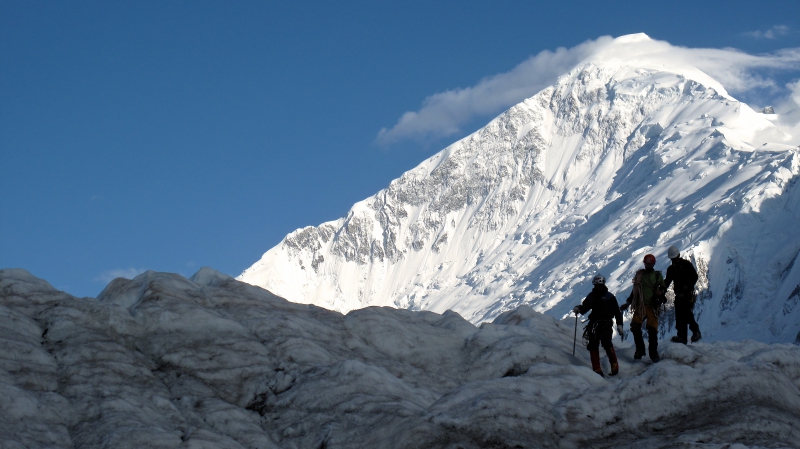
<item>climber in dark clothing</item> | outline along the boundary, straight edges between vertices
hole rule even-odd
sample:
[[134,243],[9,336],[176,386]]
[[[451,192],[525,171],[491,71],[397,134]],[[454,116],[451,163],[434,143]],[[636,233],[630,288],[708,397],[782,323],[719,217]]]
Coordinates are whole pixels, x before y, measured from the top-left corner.
[[618,362],[612,342],[613,328],[613,320],[616,320],[618,333],[622,336],[622,314],[615,296],[609,292],[605,284],[605,278],[599,274],[594,277],[592,282],[594,286],[592,290],[583,301],[581,305],[575,306],[572,312],[584,314],[590,310],[589,322],[584,332],[584,336],[588,341],[587,347],[589,351],[593,370],[600,375],[604,376],[600,363],[599,348],[600,343],[605,350],[611,366],[610,376],[618,375],[619,368]]
[[691,341],[696,343],[701,337],[700,329],[693,315],[693,309],[695,301],[694,288],[699,276],[692,263],[680,257],[680,253],[677,247],[671,246],[668,250],[668,256],[673,263],[667,269],[665,284],[667,288],[674,282],[673,288],[675,295],[674,305],[677,334],[671,341],[687,344],[687,325],[692,332]]

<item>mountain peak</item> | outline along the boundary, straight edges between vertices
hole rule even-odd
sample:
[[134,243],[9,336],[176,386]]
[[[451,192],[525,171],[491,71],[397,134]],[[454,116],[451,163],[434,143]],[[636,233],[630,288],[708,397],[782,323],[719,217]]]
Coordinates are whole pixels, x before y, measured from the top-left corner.
[[620,36],[613,40],[617,43],[633,43],[647,41],[653,41],[647,34],[640,32],[641,33],[636,33]]
[[587,63],[591,63],[610,68],[658,71],[678,74],[712,88],[721,95],[729,96],[726,90],[721,83],[694,65],[694,59],[686,49],[673,46],[664,41],[655,40],[643,33],[637,33],[618,37],[609,41],[604,41],[591,56],[587,57],[576,69]]
[[[781,230],[800,219],[800,183],[792,182],[800,172],[798,149],[782,144],[784,136],[762,115],[727,95],[721,85],[665,44],[642,35],[628,35],[612,43],[541,92],[506,111],[483,128],[453,144],[390,183],[388,187],[354,206],[345,218],[293,232],[238,278],[296,302],[309,302],[341,311],[376,305],[442,312],[450,308],[474,323],[486,321],[524,304],[560,318],[586,295],[588,283],[597,271],[607,274],[609,288],[623,299],[629,292],[632,276],[641,266],[640,253],[651,252],[659,258],[658,270],[667,268],[666,248],[674,244],[695,263],[702,276],[698,289],[703,336],[743,335],[742,326],[752,326],[751,338],[792,342],[800,329],[800,296],[792,289],[800,283],[800,242],[788,241]],[[744,296],[764,298],[770,304],[750,314]],[[760,278],[764,265],[779,270],[766,281]],[[758,251],[752,235],[760,235]],[[775,323],[766,330],[761,322]],[[726,323],[738,323],[735,330]]]

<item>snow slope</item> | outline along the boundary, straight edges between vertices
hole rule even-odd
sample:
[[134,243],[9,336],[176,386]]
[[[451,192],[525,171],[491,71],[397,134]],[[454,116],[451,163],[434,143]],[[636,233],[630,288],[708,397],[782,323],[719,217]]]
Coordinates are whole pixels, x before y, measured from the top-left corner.
[[[697,315],[705,339],[749,338],[769,342],[800,342],[800,233],[797,224],[800,219],[800,148],[785,144],[793,139],[771,124],[777,117],[759,113],[728,95],[721,84],[685,62],[661,59],[642,50],[649,39],[643,35],[622,36],[602,52],[577,66],[554,84],[505,112],[480,130],[440,151],[371,197],[354,205],[345,218],[293,232],[237,278],[296,302],[311,303],[344,312],[373,305],[440,312],[452,309],[473,323],[485,322],[522,305],[562,318],[590,291],[589,280],[599,271],[609,279],[609,288],[624,300],[644,254],[651,252],[658,258],[657,269],[667,269],[666,249],[674,244],[701,270]],[[661,332],[670,332],[670,318]]]
[[621,376],[604,379],[590,371],[587,353],[579,344],[575,358],[572,354],[573,321],[561,322],[523,306],[477,328],[452,311],[442,314],[373,307],[343,315],[310,305],[292,303],[257,288],[204,268],[189,280],[173,274],[147,272],[132,280],[116,279],[96,298],[75,298],[20,269],[0,270],[0,448],[325,448],[648,447],[722,448],[727,447],[800,447],[800,346],[742,341],[692,344],[662,344],[662,363],[633,362],[629,341],[619,345]]

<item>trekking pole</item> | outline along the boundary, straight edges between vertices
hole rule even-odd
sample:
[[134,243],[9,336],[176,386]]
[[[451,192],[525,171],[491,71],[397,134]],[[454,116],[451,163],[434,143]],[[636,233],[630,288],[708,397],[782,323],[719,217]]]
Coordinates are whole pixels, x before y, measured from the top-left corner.
[[573,347],[573,351],[572,355],[574,356],[575,355],[576,339],[577,331],[578,319],[578,315],[579,314],[575,313],[575,325],[574,334]]

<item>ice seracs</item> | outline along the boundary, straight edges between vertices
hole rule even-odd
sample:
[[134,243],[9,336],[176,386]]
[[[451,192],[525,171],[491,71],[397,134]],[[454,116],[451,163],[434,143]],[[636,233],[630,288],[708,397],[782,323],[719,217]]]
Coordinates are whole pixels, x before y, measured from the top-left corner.
[[22,270],[0,270],[0,439],[3,447],[46,448],[369,448],[602,447],[635,448],[644,440],[654,447],[726,447],[732,444],[763,447],[796,447],[800,416],[800,346],[737,341],[690,345],[664,343],[660,364],[634,362],[631,348],[619,344],[620,375],[610,381],[592,373],[585,348],[572,355],[573,324],[541,314],[526,306],[499,314],[492,322],[476,327],[451,310],[442,314],[373,307],[342,314],[317,307],[289,302],[261,289],[204,269],[190,280],[174,274],[150,272],[111,283],[100,298],[75,298]]
[[351,209],[345,218],[293,232],[237,278],[297,302],[311,303],[343,312],[372,305],[441,312],[452,309],[476,324],[523,305],[562,318],[588,291],[589,281],[597,271],[610,274],[607,286],[623,300],[644,254],[653,253],[658,257],[657,270],[667,268],[666,248],[674,244],[701,270],[697,314],[705,339],[748,337],[764,341],[800,342],[800,262],[800,239],[794,225],[800,218],[800,194],[796,180],[800,170],[800,149],[788,144],[792,138],[774,126],[771,120],[730,96],[720,83],[665,48],[669,45],[639,34],[620,38],[561,77],[556,84],[513,107],[476,132],[442,150]]

